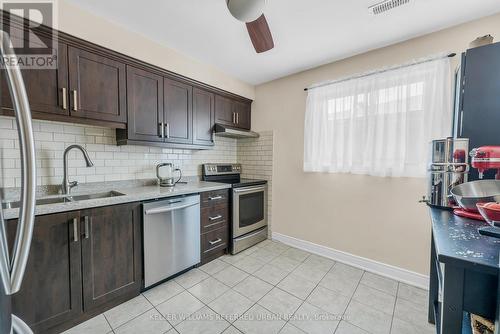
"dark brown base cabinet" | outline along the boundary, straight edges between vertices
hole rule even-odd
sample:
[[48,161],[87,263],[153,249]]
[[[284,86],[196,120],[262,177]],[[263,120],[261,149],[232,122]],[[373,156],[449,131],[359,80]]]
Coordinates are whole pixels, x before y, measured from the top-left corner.
[[230,223],[229,206],[229,191],[226,189],[215,191],[201,193],[201,221],[200,225],[201,249],[201,264],[207,263],[227,253],[229,248],[229,227]]
[[[141,207],[139,203],[132,203],[73,212],[36,216],[34,234],[25,276],[20,292],[12,297],[12,311],[27,323],[35,333],[57,333],[87,319],[139,294],[142,283]],[[7,222],[9,239],[12,248],[17,223],[16,219]]]
[[[70,212],[37,217],[35,221],[34,233],[27,266],[21,289],[12,299],[12,312],[22,319],[37,333],[48,332],[50,328],[79,317],[83,313],[82,300],[82,282],[81,261],[82,251],[79,239],[79,231],[75,231],[79,225],[79,212]],[[7,222],[7,227],[11,248],[17,225],[17,219]]]
[[83,292],[84,310],[96,309],[119,296],[131,293],[139,293],[142,285],[142,248],[141,225],[142,214],[141,204],[133,204],[119,205],[92,209],[80,212],[81,220],[83,284]]

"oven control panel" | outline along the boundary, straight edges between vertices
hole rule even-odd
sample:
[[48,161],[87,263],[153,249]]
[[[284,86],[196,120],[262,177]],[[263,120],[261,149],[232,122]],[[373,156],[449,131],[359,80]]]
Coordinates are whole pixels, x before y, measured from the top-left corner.
[[241,164],[203,164],[202,167],[204,176],[205,175],[220,175],[237,174],[241,174],[242,171]]

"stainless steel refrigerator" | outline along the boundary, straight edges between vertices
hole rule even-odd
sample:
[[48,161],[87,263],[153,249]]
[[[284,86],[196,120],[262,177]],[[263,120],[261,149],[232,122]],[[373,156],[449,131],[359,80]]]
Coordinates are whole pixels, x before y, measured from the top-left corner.
[[[36,182],[35,149],[30,109],[24,84],[19,67],[6,65],[3,69],[13,103],[18,132],[21,156],[21,204],[17,229],[12,249],[9,247],[2,207],[0,206],[0,334],[16,333],[21,334],[32,333],[31,329],[19,318],[12,314],[11,303],[11,297],[20,290],[29,254],[33,232],[34,222]],[[3,60],[6,55],[11,61],[15,56],[11,51],[11,44],[8,34],[0,30],[0,54]],[[3,190],[0,183],[0,203],[2,200]]]

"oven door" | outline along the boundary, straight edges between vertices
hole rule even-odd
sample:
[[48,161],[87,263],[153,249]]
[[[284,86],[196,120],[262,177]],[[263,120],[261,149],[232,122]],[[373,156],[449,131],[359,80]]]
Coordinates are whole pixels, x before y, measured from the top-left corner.
[[267,185],[260,186],[256,186],[237,188],[233,189],[233,238],[241,236],[267,225]]

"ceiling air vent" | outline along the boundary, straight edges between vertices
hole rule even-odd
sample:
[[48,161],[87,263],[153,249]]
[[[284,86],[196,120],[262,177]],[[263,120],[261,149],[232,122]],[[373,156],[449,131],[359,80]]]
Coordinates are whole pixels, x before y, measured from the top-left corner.
[[369,10],[370,14],[376,15],[381,14],[395,8],[408,3],[411,1],[409,0],[387,0],[382,2],[381,2],[369,7]]

